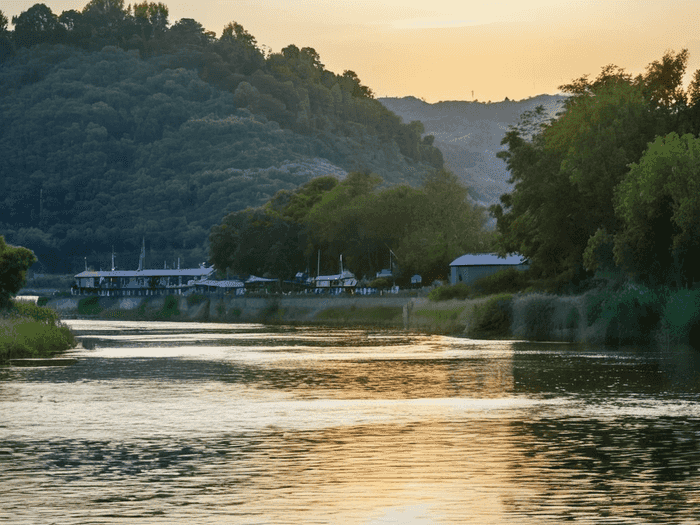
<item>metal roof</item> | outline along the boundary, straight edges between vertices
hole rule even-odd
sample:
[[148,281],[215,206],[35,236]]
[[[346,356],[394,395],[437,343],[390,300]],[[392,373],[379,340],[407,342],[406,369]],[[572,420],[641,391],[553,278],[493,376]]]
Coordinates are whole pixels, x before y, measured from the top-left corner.
[[214,281],[216,280],[203,280],[195,283],[197,287],[198,286],[205,286],[225,288],[244,288],[244,283],[240,281],[234,280]]
[[526,264],[526,260],[521,256],[517,254],[513,254],[503,258],[500,257],[496,254],[466,254],[452,261],[449,266],[489,266],[512,265]]
[[102,277],[106,278],[145,277],[168,277],[189,276],[187,277],[197,276],[201,277],[210,275],[214,271],[214,267],[198,267],[200,268],[178,269],[160,269],[128,271],[121,271],[117,270],[111,271],[96,271],[88,270],[75,275],[75,278],[81,278]]

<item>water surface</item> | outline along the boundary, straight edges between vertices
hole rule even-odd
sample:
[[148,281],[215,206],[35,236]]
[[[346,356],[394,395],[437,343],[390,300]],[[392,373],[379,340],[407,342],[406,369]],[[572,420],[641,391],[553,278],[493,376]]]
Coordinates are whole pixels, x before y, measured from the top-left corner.
[[79,362],[68,367],[0,368],[0,523],[188,523],[419,523],[700,523],[700,354],[684,349],[655,350],[594,348],[574,345],[483,341],[385,331],[183,323],[146,323],[69,320],[87,348],[73,351]]

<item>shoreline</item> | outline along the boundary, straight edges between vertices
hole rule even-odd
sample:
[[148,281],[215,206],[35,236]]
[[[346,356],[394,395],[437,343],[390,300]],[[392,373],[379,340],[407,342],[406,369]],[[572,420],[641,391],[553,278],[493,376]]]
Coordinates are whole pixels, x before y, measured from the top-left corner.
[[434,302],[424,297],[360,296],[275,296],[265,297],[225,296],[193,296],[119,297],[77,296],[48,299],[46,306],[54,310],[63,319],[73,318],[111,320],[163,320],[185,322],[201,322],[287,324],[308,325],[382,327],[447,334],[464,334],[470,324],[470,315],[475,305],[482,303],[485,299]]
[[475,339],[487,339],[566,342],[598,345],[647,347],[680,343],[693,345],[693,341],[673,333],[663,323],[645,324],[646,319],[619,307],[614,311],[605,313],[600,304],[607,295],[595,291],[577,296],[558,296],[538,293],[524,294],[499,294],[473,299],[454,299],[443,301],[432,301],[426,297],[404,296],[327,296],[273,295],[260,297],[225,295],[121,297],[77,296],[48,299],[47,305],[62,319],[72,318],[110,320],[279,324],[373,328],[388,328],[436,334],[464,336]]

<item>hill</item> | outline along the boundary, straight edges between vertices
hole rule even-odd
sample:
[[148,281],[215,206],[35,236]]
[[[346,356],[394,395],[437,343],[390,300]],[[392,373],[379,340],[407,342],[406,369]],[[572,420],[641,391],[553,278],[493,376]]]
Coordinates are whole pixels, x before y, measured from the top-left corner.
[[135,9],[114,4],[105,12],[102,0],[92,0],[82,12],[72,11],[57,16],[41,3],[18,16],[14,31],[1,35],[0,72],[0,229],[9,243],[30,247],[39,259],[38,272],[74,272],[87,265],[107,267],[114,248],[119,268],[136,267],[142,237],[146,240],[149,261],[194,265],[206,259],[209,230],[230,212],[264,204],[280,190],[291,190],[320,175],[343,177],[350,171],[368,171],[380,175],[386,183],[418,185],[425,175],[442,166],[442,155],[412,127],[381,105],[351,70],[339,75],[325,69],[314,49],[289,46],[278,53],[263,54],[253,37],[237,24],[229,24],[218,39],[191,18],[167,24],[167,10],[151,20]]
[[431,104],[414,97],[378,99],[384,106],[402,118],[404,122],[419,121],[423,123],[426,133],[436,137],[433,144],[442,151],[446,168],[453,171],[469,189],[475,201],[485,206],[497,203],[501,194],[512,191],[507,181],[510,176],[503,161],[495,156],[503,147],[500,143],[511,124],[516,124],[523,113],[541,105],[552,118],[561,108],[565,96],[541,95],[520,101],[506,101],[492,103],[457,101],[448,101]]

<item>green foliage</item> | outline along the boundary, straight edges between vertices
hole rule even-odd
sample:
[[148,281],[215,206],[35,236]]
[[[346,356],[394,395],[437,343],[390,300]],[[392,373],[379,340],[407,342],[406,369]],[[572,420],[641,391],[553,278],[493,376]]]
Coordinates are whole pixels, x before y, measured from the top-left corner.
[[26,273],[30,266],[36,262],[36,258],[33,252],[23,247],[11,246],[6,244],[4,237],[0,234],[0,309],[9,307],[12,296],[16,295],[26,282]]
[[473,293],[473,291],[466,283],[458,283],[454,285],[445,285],[435,288],[429,292],[428,297],[431,301],[443,301],[455,299],[463,300],[470,297]]
[[689,342],[693,330],[700,322],[700,289],[691,289],[693,290],[681,289],[670,294],[663,310],[662,317],[662,325],[674,341],[683,342]]
[[627,281],[620,284],[593,290],[585,295],[585,305],[587,324],[595,328],[603,337],[605,343],[614,345],[625,344],[647,344],[651,341],[653,331],[658,328],[666,299],[666,292],[662,289],[653,289]]
[[615,238],[615,260],[632,274],[651,284],[668,284],[685,285],[700,280],[700,271],[697,262],[700,252],[700,239],[698,233],[700,226],[700,168],[696,160],[700,154],[700,140],[689,134],[680,137],[674,132],[664,137],[658,137],[648,148],[638,163],[632,164],[628,173],[618,188],[616,194],[616,210],[624,226]]
[[315,179],[295,191],[280,192],[263,207],[233,213],[226,216],[220,225],[213,227],[210,236],[210,259],[220,271],[229,269],[238,274],[272,275],[290,279],[298,270],[318,265],[316,256],[321,253],[321,273],[337,273],[341,255],[345,267],[359,276],[374,274],[389,263],[389,249],[393,252],[392,260],[399,265],[399,278],[421,273],[427,281],[445,276],[450,261],[467,251],[479,251],[488,249],[490,238],[484,230],[485,216],[483,210],[470,204],[466,197],[466,190],[452,174],[441,172],[427,178],[421,188],[399,186],[378,190],[381,180],[375,173],[353,172],[340,182],[327,176]]
[[[502,252],[519,252],[530,260],[534,277],[574,281],[586,276],[584,271],[611,266],[612,239],[621,229],[621,211],[615,200],[615,190],[628,175],[629,165],[638,161],[651,140],[679,122],[678,115],[686,107],[681,82],[687,61],[687,49],[677,54],[668,51],[662,60],[650,64],[645,75],[634,78],[615,66],[606,66],[593,82],[584,76],[560,88],[573,95],[567,102],[565,111],[555,120],[532,127],[525,124],[510,130],[502,141],[509,149],[499,154],[506,162],[515,187],[513,192],[502,196],[501,204],[490,209],[498,222]],[[642,207],[638,213],[647,213],[649,207]]]
[[510,294],[502,294],[490,297],[482,304],[475,306],[472,316],[472,321],[468,328],[467,335],[472,338],[505,338],[510,337],[511,333],[512,313],[512,304],[513,296]]
[[382,278],[377,278],[373,280],[369,283],[369,287],[378,289],[385,290],[391,288],[392,284],[389,279],[385,277],[380,277]]
[[387,183],[418,184],[422,175],[443,164],[438,150],[421,139],[415,125],[404,124],[372,97],[371,91],[349,70],[339,76],[325,69],[314,49],[292,47],[266,57],[251,34],[234,21],[226,26],[219,40],[193,19],[183,19],[170,26],[165,4],[142,2],[129,6],[120,1],[92,0],[80,11],[67,11],[57,17],[41,3],[18,16],[14,33],[0,30],[0,112],[3,116],[3,131],[0,135],[0,173],[14,175],[0,178],[0,205],[7,241],[17,244],[25,236],[47,272],[75,272],[88,254],[92,266],[107,265],[112,247],[119,253],[138,253],[138,242],[145,235],[157,264],[182,256],[184,264],[198,264],[205,253],[207,232],[224,214],[262,205],[279,191],[291,191],[318,175],[342,174],[359,166],[382,175]]
[[470,287],[474,296],[483,296],[504,293],[514,293],[523,291],[529,286],[530,280],[528,271],[521,271],[514,268],[509,268],[481,278],[471,283]]
[[100,296],[91,296],[89,297],[85,297],[80,299],[78,305],[78,313],[81,315],[96,315],[100,313],[103,309],[99,302]]
[[68,327],[62,325],[54,311],[31,303],[15,303],[0,315],[0,363],[12,358],[47,357],[74,347],[76,343],[74,336]]

